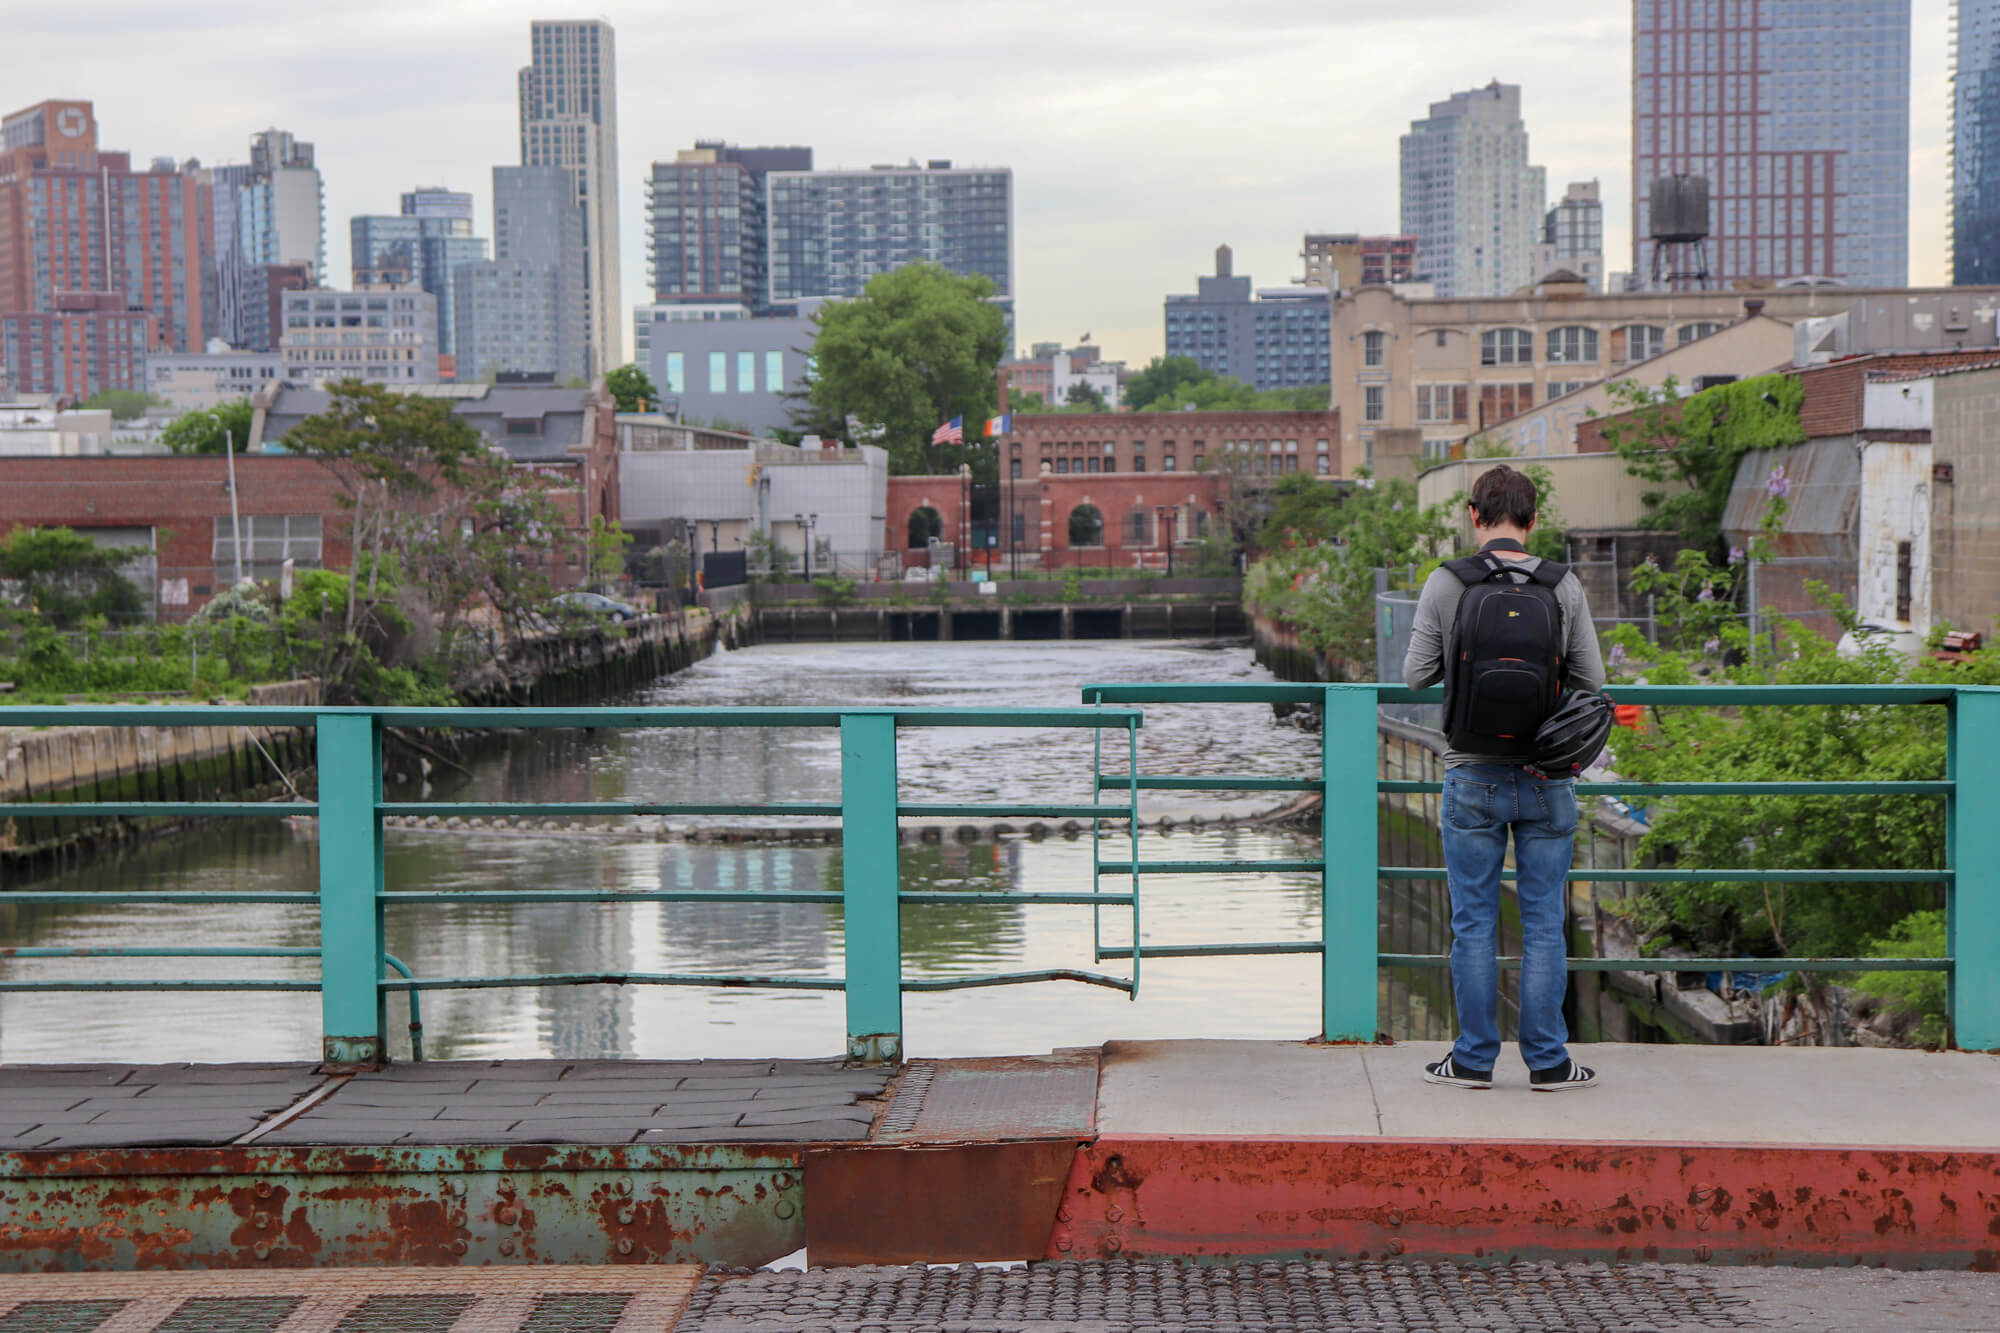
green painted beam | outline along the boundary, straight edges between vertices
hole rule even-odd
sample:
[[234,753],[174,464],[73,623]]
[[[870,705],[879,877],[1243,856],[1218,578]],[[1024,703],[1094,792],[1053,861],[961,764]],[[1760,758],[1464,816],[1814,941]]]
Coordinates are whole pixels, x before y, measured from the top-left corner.
[[1948,1018],[1953,1044],[1965,1050],[2000,1051],[2000,809],[1995,808],[2000,796],[2000,688],[1970,686],[1959,693],[1953,713],[1948,762],[1958,786],[1950,807],[1947,857],[1959,874],[1948,902],[1946,948],[1954,958],[1979,960],[1981,965],[1955,970],[1948,993]]
[[0,816],[83,818],[207,817],[251,816],[262,817],[318,815],[318,804],[310,802],[156,801],[122,802],[81,801],[22,802],[0,803]]
[[322,973],[322,1059],[335,1067],[374,1067],[385,1059],[386,1007],[380,976],[385,945],[383,892],[384,876],[382,823],[378,810],[382,792],[381,730],[372,716],[363,712],[322,717],[316,733],[321,812],[318,844]]
[[[1361,685],[1326,685],[1321,728],[1321,777],[1325,793],[1321,814],[1323,862],[1318,865],[1322,886],[1322,1036],[1329,1041],[1374,1041],[1378,1031],[1378,988],[1376,954],[1378,949],[1380,881],[1374,872],[1374,850],[1378,845],[1380,804],[1372,782],[1346,781],[1354,775],[1376,773],[1378,736],[1375,690]],[[1335,856],[1334,849],[1345,849],[1349,855]]]
[[899,849],[897,835],[897,719],[889,714],[849,715],[841,724],[841,784],[843,808],[842,876],[848,1058],[869,1063],[898,1063],[902,1056],[901,918]]

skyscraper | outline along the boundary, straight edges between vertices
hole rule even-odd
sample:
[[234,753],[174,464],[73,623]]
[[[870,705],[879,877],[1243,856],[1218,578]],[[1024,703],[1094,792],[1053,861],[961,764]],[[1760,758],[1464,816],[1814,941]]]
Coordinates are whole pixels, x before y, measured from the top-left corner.
[[957,274],[983,274],[993,280],[1002,299],[1013,297],[1012,180],[1010,168],[955,167],[949,160],[930,160],[927,165],[877,166],[864,170],[772,171],[768,177],[770,298],[775,304],[813,297],[857,296],[870,277],[919,261],[934,262]]
[[1903,286],[1908,279],[1910,0],[1635,0],[1633,32],[1633,272],[1649,272],[1649,200],[1652,181],[1679,173],[1706,176],[1710,191],[1709,271],[1716,286],[1750,278],[1832,277],[1857,286]]
[[582,298],[586,332],[587,375],[597,377],[623,362],[619,242],[615,49],[612,25],[598,20],[531,21],[532,64],[521,69],[518,79],[521,161],[524,166],[558,166],[568,171],[574,201],[582,213]]
[[[272,321],[272,291],[321,281],[325,275],[323,184],[315,163],[314,146],[274,127],[251,136],[249,164],[216,166],[202,173],[214,195],[213,333],[235,346],[266,351],[277,348],[280,330]],[[294,277],[300,271],[306,275],[302,284]]]
[[1428,118],[1416,120],[1401,141],[1401,231],[1417,236],[1417,278],[1434,282],[1438,296],[1452,299],[1509,295],[1534,281],[1535,246],[1543,234],[1546,193],[1546,171],[1528,163],[1528,135],[1520,115],[1520,87],[1495,82],[1430,105]]
[[1953,204],[1951,218],[1952,282],[1957,285],[1982,285],[2000,282],[2000,0],[1957,0],[1955,43],[1953,53],[1952,182]]
[[585,375],[588,352],[584,314],[584,215],[573,196],[571,175],[561,167],[497,167],[493,169],[495,259],[459,265],[452,273],[454,357],[459,379],[474,380],[503,372],[553,375],[560,382]]
[[1570,182],[1564,195],[1547,212],[1536,266],[1535,281],[1554,271],[1570,271],[1585,280],[1594,294],[1604,292],[1603,215],[1599,181]]
[[813,151],[808,147],[741,148],[718,141],[698,141],[693,149],[680,151],[673,162],[654,162],[647,195],[649,261],[656,304],[738,304],[760,315],[769,309],[767,266],[768,211],[767,178],[771,171],[810,171]]
[[148,169],[134,170],[130,154],[99,149],[93,105],[87,101],[46,101],[0,119],[0,316],[9,316],[0,345],[13,390],[84,395],[103,388],[138,389],[143,356],[153,342],[178,351],[199,351],[207,338],[203,275],[213,264],[213,193],[194,166],[156,158]]
[[402,194],[398,215],[366,215],[350,219],[352,280],[356,289],[397,285],[411,285],[436,297],[439,347],[450,355],[455,345],[452,273],[461,265],[486,259],[486,240],[473,235],[471,194],[431,186]]

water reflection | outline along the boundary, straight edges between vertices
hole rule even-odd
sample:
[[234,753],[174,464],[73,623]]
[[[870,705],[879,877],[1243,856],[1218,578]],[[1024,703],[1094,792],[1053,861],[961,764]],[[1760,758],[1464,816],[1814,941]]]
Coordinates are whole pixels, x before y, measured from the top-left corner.
[[[390,948],[423,977],[622,971],[839,976],[842,970],[840,905],[787,901],[788,894],[839,889],[843,864],[838,846],[624,841],[582,834],[394,831],[387,838],[390,889],[533,887],[768,892],[759,902],[393,906],[386,919]],[[696,705],[817,704],[1074,705],[1085,682],[1268,680],[1244,650],[1119,644],[833,645],[729,653],[645,693],[644,702]],[[844,1045],[839,994],[592,985],[425,993],[426,1046],[433,1057],[824,1055]],[[1146,961],[1141,998],[1066,983],[907,996],[906,1024],[913,1053],[964,1054],[1034,1051],[1128,1036],[1305,1037],[1318,1029],[1318,959],[1306,957]],[[471,760],[469,776],[433,777],[433,795],[490,799],[831,800],[837,795],[839,747],[832,731],[530,732]],[[301,1058],[317,1048],[316,994],[0,994],[0,1060]],[[929,978],[1060,967],[1127,971],[1127,961],[1095,962],[1097,949],[1130,946],[1130,908],[1059,907],[972,902],[905,908],[904,946],[908,975]],[[927,730],[905,736],[899,757],[905,799],[941,801],[1086,800],[1090,793],[1089,732]],[[246,820],[214,826],[64,875],[66,889],[312,889],[318,850],[308,831]],[[288,906],[11,906],[0,895],[0,943],[84,946],[135,942],[313,946],[317,913]],[[1315,875],[1157,877],[1146,882],[1142,936],[1148,944],[1313,939],[1320,929]],[[1317,766],[1317,738],[1274,724],[1266,707],[1148,707],[1140,763],[1149,772],[1299,774]],[[1079,891],[1092,885],[1089,836],[905,844],[900,857],[905,887],[940,892]],[[98,960],[0,963],[2,976],[312,976],[311,960]],[[1315,843],[1281,830],[1212,827],[1143,835],[1144,857],[1227,861],[1311,857]],[[1257,809],[1273,798],[1256,794],[1170,794],[1180,809]],[[391,999],[392,1031],[404,1016],[401,997]]]

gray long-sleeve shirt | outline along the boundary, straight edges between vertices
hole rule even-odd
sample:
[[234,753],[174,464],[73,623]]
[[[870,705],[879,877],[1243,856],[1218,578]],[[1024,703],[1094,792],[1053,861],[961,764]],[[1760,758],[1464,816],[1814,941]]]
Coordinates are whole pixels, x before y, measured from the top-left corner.
[[[1404,664],[1404,682],[1412,688],[1424,688],[1443,679],[1451,631],[1466,585],[1448,569],[1439,568],[1430,575],[1420,593],[1413,629]],[[1561,580],[1554,591],[1563,613],[1566,639],[1564,689],[1601,691],[1606,677],[1592,617],[1580,583],[1573,570]],[[1489,756],[1448,749],[1445,755],[1446,767],[1474,764],[1521,765],[1519,756]],[[1528,572],[1541,564],[1539,558],[1529,557],[1513,562]]]

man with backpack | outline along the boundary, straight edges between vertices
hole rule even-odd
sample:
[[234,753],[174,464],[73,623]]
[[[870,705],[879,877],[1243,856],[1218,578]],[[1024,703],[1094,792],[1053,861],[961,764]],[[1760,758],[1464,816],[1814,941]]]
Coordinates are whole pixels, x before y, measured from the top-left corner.
[[1603,687],[1604,671],[1584,591],[1569,567],[1529,555],[1524,543],[1536,525],[1537,493],[1531,478],[1503,464],[1486,471],[1474,484],[1469,507],[1479,553],[1447,563],[1431,574],[1422,588],[1404,671],[1406,684],[1417,689],[1445,680],[1446,773],[1441,808],[1441,834],[1452,909],[1451,969],[1460,1033],[1449,1056],[1425,1067],[1426,1081],[1470,1089],[1490,1089],[1499,1049],[1497,960],[1502,876],[1510,828],[1514,841],[1521,936],[1519,1045],[1536,1092],[1593,1087],[1596,1073],[1570,1059],[1562,1007],[1567,987],[1566,886],[1578,816],[1573,774],[1583,761],[1566,752],[1560,765],[1548,763],[1537,736],[1567,704],[1566,693],[1609,710],[1593,693]]

